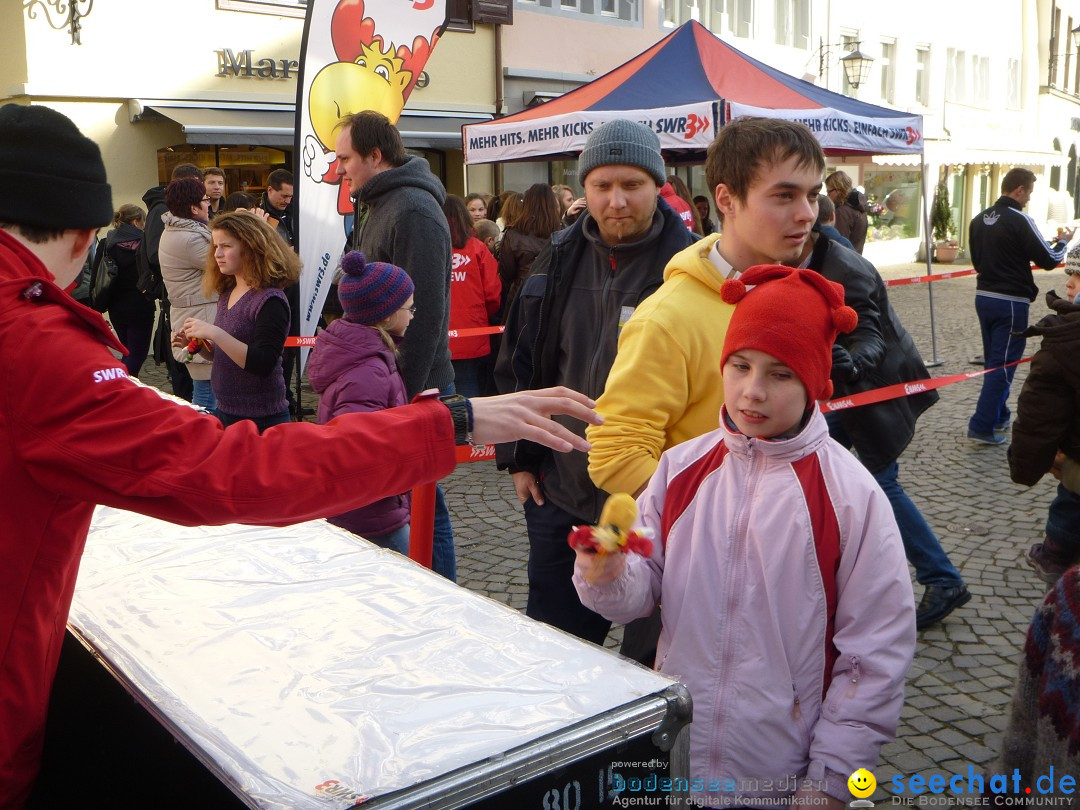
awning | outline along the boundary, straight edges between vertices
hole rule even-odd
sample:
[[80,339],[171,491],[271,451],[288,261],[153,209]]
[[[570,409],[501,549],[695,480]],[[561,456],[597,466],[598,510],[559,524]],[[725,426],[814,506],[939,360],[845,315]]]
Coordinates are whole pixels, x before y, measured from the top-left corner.
[[150,106],[145,108],[173,120],[181,126],[188,144],[218,144],[229,145],[244,144],[292,148],[295,115],[292,111],[223,109],[199,107],[187,107],[183,108]]
[[[295,111],[292,104],[227,106],[213,102],[170,102],[132,99],[129,103],[131,121],[167,118],[180,125],[187,143],[232,145],[245,144],[290,149],[294,144]],[[397,124],[406,148],[461,149],[461,128],[465,125],[490,120],[491,114],[462,114],[405,110]]]

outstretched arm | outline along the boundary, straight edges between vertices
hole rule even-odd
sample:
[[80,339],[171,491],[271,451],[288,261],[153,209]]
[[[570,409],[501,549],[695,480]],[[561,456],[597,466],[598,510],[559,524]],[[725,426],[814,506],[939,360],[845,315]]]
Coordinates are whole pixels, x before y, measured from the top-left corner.
[[582,394],[562,386],[551,388],[519,392],[470,400],[473,412],[473,435],[477,443],[494,444],[524,439],[541,444],[561,452],[576,450],[587,452],[590,446],[588,442],[551,419],[551,415],[567,415],[594,425],[602,424],[602,418],[594,412],[595,402]]

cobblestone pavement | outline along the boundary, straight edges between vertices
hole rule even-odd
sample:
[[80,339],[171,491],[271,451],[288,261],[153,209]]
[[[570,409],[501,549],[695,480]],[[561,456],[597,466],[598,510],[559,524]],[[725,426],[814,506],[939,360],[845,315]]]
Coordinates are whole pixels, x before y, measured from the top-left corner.
[[[1010,482],[1005,447],[976,445],[965,438],[966,425],[981,386],[977,378],[941,389],[941,401],[920,419],[915,439],[901,458],[900,481],[922,511],[969,585],[973,599],[937,626],[920,633],[915,660],[908,676],[906,701],[896,741],[884,747],[881,764],[874,771],[879,785],[887,785],[894,774],[964,773],[990,765],[999,748],[1026,626],[1046,590],[1022,560],[1028,546],[1039,540],[1054,488],[1049,477],[1028,490]],[[443,482],[456,533],[459,584],[523,611],[527,596],[527,542],[523,519],[508,476],[497,472],[491,462],[462,465]],[[929,364],[935,355],[931,339],[930,291],[934,302],[937,365],[931,374],[941,376],[972,370],[968,359],[982,352],[974,306],[974,277],[933,283],[890,288],[892,303]],[[1063,271],[1036,272],[1041,293],[1054,288],[1063,293]],[[882,270],[886,279],[922,275],[926,270],[917,264]],[[1028,369],[1022,364],[1013,383],[1010,402],[1012,408]],[[160,372],[149,362],[143,374],[148,383],[160,382]],[[1033,321],[1047,312],[1041,295],[1032,306]],[[622,629],[614,628],[606,646],[616,647]],[[884,801],[891,795],[880,786],[873,800]],[[968,265],[935,266],[936,271],[962,269]],[[1027,355],[1038,347],[1029,342]]]

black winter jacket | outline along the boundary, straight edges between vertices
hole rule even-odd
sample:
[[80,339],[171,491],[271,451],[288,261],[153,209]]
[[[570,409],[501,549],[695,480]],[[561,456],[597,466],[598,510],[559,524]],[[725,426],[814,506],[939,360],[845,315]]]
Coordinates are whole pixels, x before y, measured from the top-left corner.
[[[850,355],[854,368],[853,373],[847,373],[836,363],[833,370],[834,396],[838,398],[898,383],[922,380],[931,377],[914,343],[891,306],[884,283],[874,266],[860,255],[819,235],[811,257],[810,268],[844,287],[845,303],[857,311],[858,323],[853,333],[839,335],[837,344]],[[862,463],[872,472],[880,471],[898,458],[913,438],[917,418],[940,398],[935,390],[836,412]]]
[[143,237],[143,231],[131,224],[123,223],[108,234],[105,249],[116,263],[118,270],[117,276],[109,289],[108,300],[108,311],[110,319],[115,323],[126,324],[145,324],[153,322],[155,311],[154,304],[138,291],[136,283],[138,274],[135,258],[136,251]]
[[1039,232],[1030,216],[1024,213],[1020,204],[1009,196],[1001,196],[995,204],[972,219],[969,228],[969,243],[972,261],[977,272],[977,291],[1010,296],[1034,301],[1038,293],[1030,267],[1032,262],[1046,270],[1054,269],[1064,259],[1067,243],[1057,239],[1049,245]]
[[443,389],[454,380],[448,341],[452,250],[448,223],[441,207],[447,192],[422,158],[411,156],[401,166],[380,172],[367,181],[355,196],[356,216],[350,249],[360,250],[369,262],[388,262],[403,268],[415,284],[414,301],[417,312],[400,347],[400,368],[409,398],[429,388]]
[[1023,332],[1024,337],[1042,336],[1041,346],[1032,359],[1030,371],[1021,390],[1008,456],[1012,481],[1029,486],[1034,485],[1048,472],[1059,449],[1072,459],[1080,462],[1080,304],[1071,303],[1051,291],[1046,294],[1047,305],[1054,311]]
[[[578,276],[592,270],[597,243],[586,236],[585,228],[597,229],[592,216],[582,215],[570,228],[557,232],[537,256],[516,300],[509,303],[506,327],[495,371],[499,393],[564,385],[596,398],[602,392],[616,352],[620,320],[662,284],[664,269],[671,257],[698,239],[665,202],[659,199],[651,232],[639,242],[616,246],[599,260],[621,269],[605,278],[599,290],[586,290]],[[584,522],[596,522],[605,497],[589,480],[586,455],[575,450],[556,459],[548,448],[526,441],[496,446],[499,469],[528,470],[542,480],[546,497]],[[566,372],[562,347],[568,344],[592,352],[591,373],[578,376]],[[585,425],[575,419],[562,423],[583,437]],[[602,313],[597,317],[582,317],[585,312]],[[614,279],[624,281],[622,290]]]

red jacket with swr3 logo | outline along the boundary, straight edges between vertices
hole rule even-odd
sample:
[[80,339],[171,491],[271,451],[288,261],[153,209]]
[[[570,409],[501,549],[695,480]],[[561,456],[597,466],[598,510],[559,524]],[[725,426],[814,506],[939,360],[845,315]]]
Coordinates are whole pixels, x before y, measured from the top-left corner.
[[109,349],[123,350],[99,313],[78,304],[56,286],[46,267],[20,243],[0,230],[0,447],[0,477],[5,491],[0,507],[0,744],[0,808],[20,807],[25,803],[38,770],[48,700],[82,552],[95,503],[135,511],[187,526],[244,523],[281,525],[338,513],[447,475],[454,467],[453,428],[448,410],[434,399],[377,413],[344,416],[325,426],[300,423],[278,426],[259,436],[250,421],[224,429],[215,417],[172,401],[129,377]]

